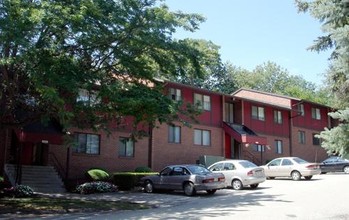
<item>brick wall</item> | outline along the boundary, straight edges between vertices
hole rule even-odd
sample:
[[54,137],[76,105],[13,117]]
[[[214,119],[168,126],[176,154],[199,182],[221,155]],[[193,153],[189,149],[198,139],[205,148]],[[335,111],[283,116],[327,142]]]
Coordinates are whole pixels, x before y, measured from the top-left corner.
[[[194,125],[190,128],[185,126],[181,126],[181,144],[169,143],[168,140],[168,125],[161,125],[160,127],[154,130],[153,135],[154,139],[153,148],[153,170],[157,171],[161,170],[164,166],[174,164],[179,164],[196,163],[200,156],[203,155],[224,156],[223,134],[223,130],[218,127],[214,127],[199,125]],[[194,145],[194,128],[206,130],[211,130],[211,146],[202,146]]]
[[[308,129],[297,127],[293,127],[292,132],[293,153],[293,156],[296,156],[301,158],[310,162],[320,162],[327,158],[328,157],[326,152],[324,148],[323,148],[319,145],[313,145],[313,133],[320,133],[320,131]],[[301,131],[300,130],[305,132],[305,144],[300,144],[298,140],[298,131]]]

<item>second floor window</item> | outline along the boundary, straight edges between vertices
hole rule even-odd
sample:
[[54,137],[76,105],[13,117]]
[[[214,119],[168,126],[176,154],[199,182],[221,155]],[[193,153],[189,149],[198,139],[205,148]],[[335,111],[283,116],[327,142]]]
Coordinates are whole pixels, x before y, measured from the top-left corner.
[[207,130],[195,129],[194,130],[194,143],[195,145],[210,146],[211,140],[210,133],[211,132]]
[[304,116],[304,105],[303,104],[299,104],[298,107],[298,113],[300,116]]
[[194,96],[194,104],[198,105],[200,109],[203,109],[209,111],[211,110],[211,103],[210,96],[199,94],[195,93]]
[[91,134],[80,133],[76,133],[75,136],[75,140],[77,144],[73,149],[73,152],[77,153],[94,154],[99,154],[100,148],[100,137],[99,135]]
[[134,143],[131,138],[120,137],[119,142],[119,156],[122,157],[134,157]]
[[178,101],[182,100],[181,90],[180,89],[170,88],[169,91],[170,98],[173,100]]
[[257,119],[263,121],[265,120],[265,115],[264,108],[262,107],[252,106],[252,117],[253,119]]
[[282,124],[282,112],[281,111],[275,110],[274,113],[274,123],[278,124]]
[[305,144],[305,132],[303,131],[298,131],[298,143],[303,144]]
[[99,103],[99,99],[97,97],[97,93],[92,91],[89,91],[84,89],[80,89],[79,92],[78,96],[76,100],[78,102],[82,103],[87,106],[91,106]]
[[321,120],[321,118],[320,109],[316,108],[312,108],[312,118],[317,120]]
[[282,154],[283,152],[283,144],[281,140],[275,140],[275,152],[278,154]]
[[181,141],[181,127],[177,126],[168,126],[168,139],[169,143],[180,143]]

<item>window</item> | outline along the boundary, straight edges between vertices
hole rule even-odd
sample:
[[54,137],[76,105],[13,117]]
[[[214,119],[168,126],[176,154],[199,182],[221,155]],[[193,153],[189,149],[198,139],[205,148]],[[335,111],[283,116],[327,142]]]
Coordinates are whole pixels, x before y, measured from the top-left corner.
[[170,88],[169,91],[170,98],[173,100],[178,101],[182,100],[181,91],[180,89]]
[[265,152],[265,149],[263,145],[256,144],[255,146],[254,144],[254,147],[255,151],[260,152]]
[[320,109],[316,108],[312,108],[312,118],[318,120],[322,119],[321,118]]
[[95,105],[99,103],[99,98],[98,100],[96,92],[90,91],[84,89],[80,89],[79,92],[78,96],[76,101],[82,103],[82,104],[90,106]]
[[100,139],[99,135],[89,134],[79,133],[75,133],[75,140],[77,144],[73,149],[73,152],[77,153],[94,154],[99,154],[100,148]]
[[196,145],[209,146],[210,144],[210,131],[206,130],[194,129],[194,144]]
[[120,137],[119,142],[119,156],[122,157],[134,157],[134,142],[129,138]]
[[195,93],[194,96],[194,103],[196,106],[197,104],[199,108],[202,109],[209,111],[211,110],[211,105],[210,96],[203,95]]
[[303,144],[305,144],[305,132],[303,131],[298,131],[298,143]]
[[177,126],[168,126],[168,139],[169,143],[180,143],[181,141],[181,127]]
[[257,119],[263,121],[265,120],[265,115],[264,108],[262,107],[252,106],[252,117],[253,119]]
[[230,103],[225,103],[225,121],[228,122],[233,123],[234,121],[234,113],[233,109],[234,105]]
[[274,110],[274,123],[278,124],[282,124],[282,112],[277,110]]
[[282,154],[283,153],[283,149],[282,142],[281,140],[275,140],[275,144],[276,150],[275,152],[278,154]]
[[298,111],[300,116],[304,116],[304,105],[303,104],[299,104],[298,107]]
[[283,159],[282,164],[280,165],[284,166],[288,166],[293,165],[293,162],[291,160],[287,159]]
[[313,136],[313,145],[320,145],[320,140],[317,136],[316,138],[316,135],[319,135],[314,133],[312,136]]

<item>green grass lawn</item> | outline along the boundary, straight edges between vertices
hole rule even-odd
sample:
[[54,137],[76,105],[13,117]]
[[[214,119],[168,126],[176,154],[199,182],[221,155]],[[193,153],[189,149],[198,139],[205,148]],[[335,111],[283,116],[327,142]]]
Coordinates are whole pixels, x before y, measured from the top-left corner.
[[19,215],[17,216],[30,214],[33,215],[58,214],[70,213],[83,212],[90,212],[104,211],[119,210],[127,210],[146,209],[151,207],[146,204],[138,204],[129,202],[115,201],[96,200],[76,199],[56,198],[52,198],[36,196],[35,197],[25,198],[18,198],[4,197],[0,198],[0,217],[9,213]]

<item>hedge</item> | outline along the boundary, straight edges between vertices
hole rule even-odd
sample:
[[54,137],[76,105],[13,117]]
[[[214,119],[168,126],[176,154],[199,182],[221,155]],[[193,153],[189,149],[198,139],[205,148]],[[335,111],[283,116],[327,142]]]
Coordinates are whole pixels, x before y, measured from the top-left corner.
[[118,186],[118,189],[125,190],[130,190],[136,187],[137,186],[139,186],[139,182],[141,178],[145,176],[154,175],[159,174],[156,172],[147,172],[149,173],[141,172],[142,173],[134,172],[116,172],[111,175],[111,179],[114,185]]

